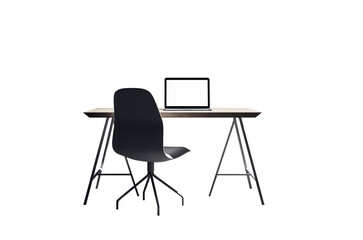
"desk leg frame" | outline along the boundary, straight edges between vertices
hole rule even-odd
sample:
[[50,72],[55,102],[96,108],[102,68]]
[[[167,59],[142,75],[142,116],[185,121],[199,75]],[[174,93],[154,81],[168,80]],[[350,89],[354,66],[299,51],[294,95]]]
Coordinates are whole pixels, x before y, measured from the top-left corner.
[[243,123],[241,118],[239,116],[239,120],[243,134],[246,146],[250,160],[250,161],[254,176],[254,179],[256,183],[258,190],[260,198],[261,204],[264,205],[264,202],[261,190],[258,179],[257,174],[253,161],[251,152],[249,146],[246,134]]
[[98,176],[97,184],[96,185],[96,189],[98,188],[101,175],[112,176],[121,176],[130,175],[134,186],[135,186],[135,190],[138,197],[139,196],[131,170],[127,159],[125,156],[125,160],[129,171],[129,173],[102,173],[102,171],[109,143],[110,137],[111,135],[114,122],[114,119],[112,118],[108,133],[107,138],[104,149],[101,165],[98,171],[96,173],[96,167],[97,169],[98,162],[103,144],[106,130],[108,126],[108,123],[110,118],[108,116],[105,121],[104,127],[102,133],[98,149],[93,167],[92,171],[86,194],[83,205],[87,205],[89,195],[93,180]]
[[244,152],[241,139],[240,137],[239,128],[238,130],[238,125],[235,118],[234,117],[234,121],[233,119],[236,129],[236,131],[239,143],[240,148],[243,161],[246,174],[250,190],[251,188],[252,190],[252,186],[250,180],[250,175],[247,169],[247,165]]
[[107,150],[109,143],[110,138],[113,126],[114,120],[112,117],[111,123],[110,125],[108,134],[105,147],[104,150],[104,151],[101,164],[99,171],[100,175],[99,173],[97,182],[96,186],[96,189],[98,189],[100,179],[102,172],[103,167],[106,155]]
[[98,149],[95,160],[94,165],[92,170],[90,179],[87,190],[83,205],[86,205],[88,200],[90,190],[93,180],[95,176],[95,172],[97,165],[100,153],[103,143],[104,137],[108,124],[109,118],[106,118],[105,123],[101,137]]
[[216,173],[210,190],[209,196],[211,196],[214,186],[215,182],[217,178],[222,161],[229,141],[231,133],[233,129],[233,127],[235,123],[235,121],[233,121],[233,122],[230,129],[226,142],[225,146],[224,147],[220,161],[218,165]]
[[[251,152],[249,146],[246,133],[244,127],[241,117],[238,118],[240,124],[243,135],[244,140],[250,161],[251,166],[253,171],[253,176],[247,169],[247,165],[241,139],[236,118],[233,118],[233,120],[227,139],[225,146],[223,150],[221,158],[219,163],[217,169],[210,191],[209,196],[211,196],[215,183],[217,176],[247,176],[248,183],[250,190],[252,187],[250,177],[251,177],[255,180],[257,187],[260,199],[262,205],[264,205],[264,202],[256,171],[253,161]],[[234,126],[236,127],[236,131],[238,140],[245,169],[246,174],[220,174],[219,172],[220,168],[225,152],[227,146],[230,138],[230,136]]]

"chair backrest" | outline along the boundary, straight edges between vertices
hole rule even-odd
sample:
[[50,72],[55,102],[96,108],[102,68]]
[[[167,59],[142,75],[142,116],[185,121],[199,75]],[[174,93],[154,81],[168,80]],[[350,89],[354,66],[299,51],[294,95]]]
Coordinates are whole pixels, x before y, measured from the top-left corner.
[[160,113],[153,97],[147,90],[135,88],[126,88],[124,89],[120,89],[114,93],[114,120],[113,143],[112,143],[114,151],[119,154],[133,159],[150,162],[154,162],[170,160],[164,153],[163,138],[163,125]]

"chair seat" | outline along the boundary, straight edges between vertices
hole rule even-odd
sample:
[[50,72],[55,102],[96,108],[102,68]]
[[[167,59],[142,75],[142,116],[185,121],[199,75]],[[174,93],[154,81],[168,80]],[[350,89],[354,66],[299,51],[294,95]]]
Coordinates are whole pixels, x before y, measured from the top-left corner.
[[179,157],[190,151],[190,150],[184,147],[164,147],[164,150],[166,154],[168,154],[174,159]]

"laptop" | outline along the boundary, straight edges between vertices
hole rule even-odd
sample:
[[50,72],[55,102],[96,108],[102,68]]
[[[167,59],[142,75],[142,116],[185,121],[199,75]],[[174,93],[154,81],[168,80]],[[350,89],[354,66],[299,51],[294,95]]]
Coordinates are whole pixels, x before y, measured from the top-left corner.
[[209,78],[165,78],[165,101],[164,110],[210,110],[210,83]]

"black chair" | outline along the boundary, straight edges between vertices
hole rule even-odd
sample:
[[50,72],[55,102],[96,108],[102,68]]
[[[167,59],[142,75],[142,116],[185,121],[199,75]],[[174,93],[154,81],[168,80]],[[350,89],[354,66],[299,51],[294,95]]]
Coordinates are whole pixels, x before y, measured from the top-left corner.
[[160,208],[154,181],[155,178],[176,193],[182,198],[182,205],[184,205],[184,198],[174,189],[154,174],[154,163],[168,161],[181,156],[189,151],[186,147],[164,147],[163,142],[163,123],[160,113],[152,95],[147,90],[135,88],[126,88],[115,91],[114,98],[114,117],[113,148],[116,153],[132,159],[147,162],[147,174],[140,181],[121,196],[116,202],[116,209],[118,209],[119,201],[142,182],[146,179],[146,183],[143,192],[143,200],[145,200],[145,192],[149,182],[151,180],[157,205],[157,214],[160,215]]

